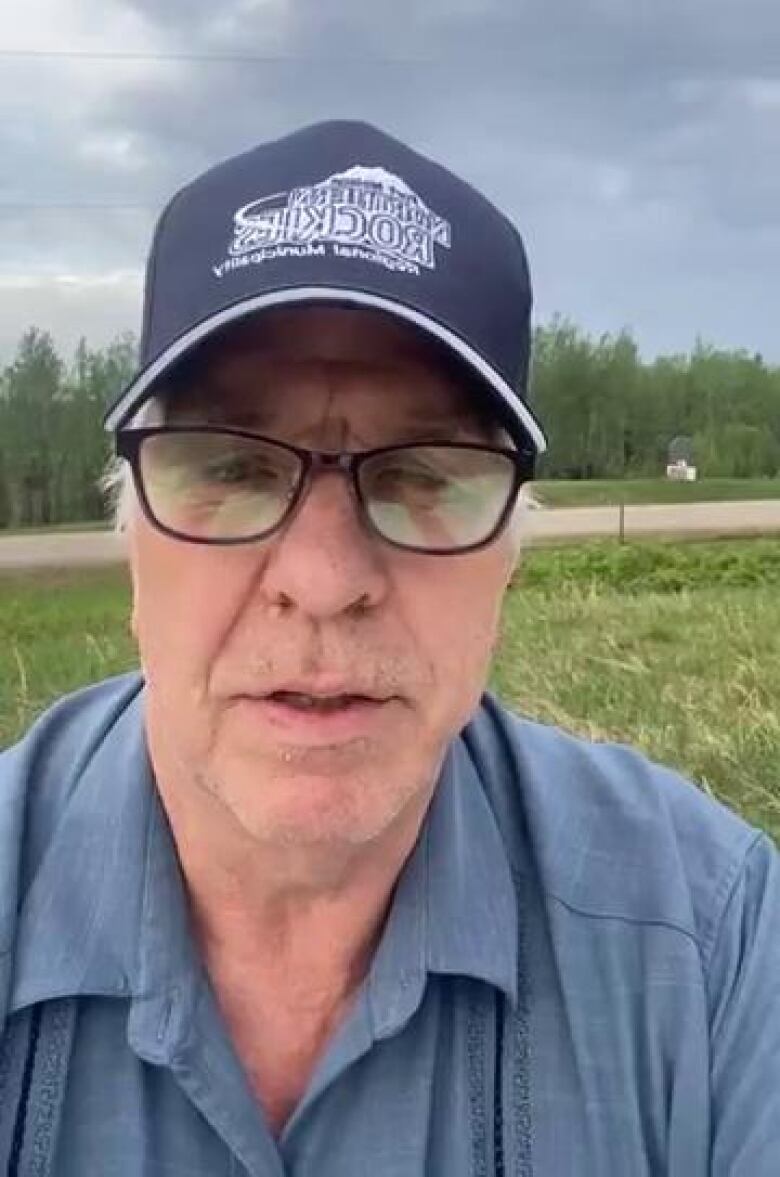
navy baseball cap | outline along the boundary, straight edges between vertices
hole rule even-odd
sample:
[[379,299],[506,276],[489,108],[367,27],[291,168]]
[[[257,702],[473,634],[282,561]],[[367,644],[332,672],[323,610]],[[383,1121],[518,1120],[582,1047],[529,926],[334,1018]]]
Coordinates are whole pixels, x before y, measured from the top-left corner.
[[318,123],[220,163],[175,194],[158,221],[147,266],[139,372],[104,416],[107,431],[126,428],[160,381],[179,360],[232,324],[268,309],[322,303],[376,309],[407,322],[464,362],[505,426],[522,447],[539,454],[547,447],[544,435],[527,402],[532,293],[525,251],[519,234],[506,217],[481,194],[451,172],[370,125],[350,120]]

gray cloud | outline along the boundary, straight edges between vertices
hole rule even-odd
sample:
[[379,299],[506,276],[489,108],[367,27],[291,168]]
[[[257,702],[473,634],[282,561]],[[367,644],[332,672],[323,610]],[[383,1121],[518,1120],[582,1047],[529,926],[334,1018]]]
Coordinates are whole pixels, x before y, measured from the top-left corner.
[[[56,210],[0,208],[0,356],[28,320],[52,326],[67,344],[83,332],[99,343],[106,333],[138,322],[137,281],[155,211],[176,187],[219,158],[319,117],[366,117],[438,158],[477,184],[511,215],[528,239],[541,315],[562,311],[595,332],[631,325],[647,352],[688,348],[698,333],[724,346],[744,346],[780,360],[776,326],[776,276],[780,262],[780,79],[774,46],[780,43],[780,12],[773,0],[658,0],[642,11],[622,0],[398,0],[380,7],[353,0],[232,0],[101,0],[102,48],[152,55],[139,60],[17,60],[3,63],[0,91],[1,202],[86,205]],[[98,0],[36,0],[89,30]]]
[[[622,0],[425,0],[396,0],[390,5],[370,5],[361,0],[340,0],[326,5],[319,0],[233,0],[216,7],[205,0],[125,0],[125,4],[165,31],[181,48],[183,31],[190,46],[207,38],[210,45],[244,52],[277,47],[282,55],[343,59],[372,53],[381,58],[454,62],[503,59],[514,63],[536,81],[551,80],[566,88],[572,78],[597,80],[667,76],[690,69],[726,76],[762,66],[774,71],[777,65],[776,43],[770,33],[778,31],[778,13],[773,0],[663,0],[639,8]],[[568,78],[553,78],[557,68],[566,65]]]

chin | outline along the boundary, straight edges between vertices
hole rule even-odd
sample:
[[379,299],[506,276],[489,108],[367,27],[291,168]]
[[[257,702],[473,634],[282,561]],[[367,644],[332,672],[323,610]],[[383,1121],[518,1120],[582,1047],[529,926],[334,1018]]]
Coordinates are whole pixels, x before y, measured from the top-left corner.
[[420,790],[388,781],[386,772],[367,772],[328,774],[300,772],[276,779],[264,788],[259,788],[256,775],[243,789],[221,790],[221,798],[247,833],[260,842],[282,846],[314,847],[327,845],[360,846],[381,838],[420,797]]

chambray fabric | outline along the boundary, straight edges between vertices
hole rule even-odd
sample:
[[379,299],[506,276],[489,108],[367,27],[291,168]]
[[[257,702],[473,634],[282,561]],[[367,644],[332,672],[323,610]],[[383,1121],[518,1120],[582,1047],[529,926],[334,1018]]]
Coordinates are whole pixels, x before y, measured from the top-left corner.
[[130,675],[63,700],[0,760],[0,1069],[0,1173],[18,1177],[212,1177],[488,1175],[599,1177],[776,1177],[780,1170],[780,870],[770,840],[688,784],[625,749],[591,745],[514,717],[489,696],[449,752],[421,837],[401,875],[383,936],[357,1003],[323,1055],[301,1103],[278,1139],[271,1137],[230,1043],[192,937],[174,844],[155,790],[143,735],[143,683]]

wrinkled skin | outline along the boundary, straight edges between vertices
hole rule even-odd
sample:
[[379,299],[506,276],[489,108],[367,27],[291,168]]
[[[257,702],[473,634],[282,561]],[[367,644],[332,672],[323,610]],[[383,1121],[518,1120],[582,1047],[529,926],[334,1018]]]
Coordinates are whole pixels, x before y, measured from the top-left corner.
[[[262,542],[232,547],[197,546],[164,536],[137,511],[130,529],[134,628],[147,678],[147,740],[161,791],[181,828],[195,812],[210,814],[216,840],[231,828],[255,844],[302,853],[352,854],[417,830],[427,807],[447,745],[473,714],[486,681],[502,599],[512,568],[511,546],[504,535],[484,550],[457,557],[433,557],[394,550],[362,529],[344,475],[330,472],[316,477],[300,510],[282,531]],[[410,329],[374,312],[322,308],[270,313],[213,346],[186,387],[172,401],[176,420],[232,421],[310,447],[356,449],[433,436],[484,441],[464,390]],[[292,681],[345,683],[345,689],[386,699],[358,734],[335,738],[274,724],[262,697]]]

